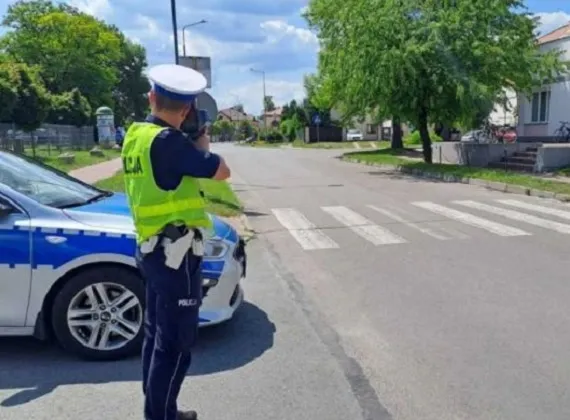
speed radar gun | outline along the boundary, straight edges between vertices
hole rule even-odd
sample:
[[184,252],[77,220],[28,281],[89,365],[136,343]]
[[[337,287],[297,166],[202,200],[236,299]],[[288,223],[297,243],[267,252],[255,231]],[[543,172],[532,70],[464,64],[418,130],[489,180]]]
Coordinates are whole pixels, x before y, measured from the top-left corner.
[[[206,110],[199,109],[198,111],[193,105],[186,118],[182,124],[181,130],[187,137],[191,141],[196,141],[203,135],[207,133],[211,125],[211,121],[208,114]],[[200,192],[201,196],[204,197],[204,193],[201,189]]]
[[200,137],[206,133],[211,124],[211,121],[208,114],[206,110],[197,109],[193,105],[181,127],[181,131],[192,141],[197,141]]

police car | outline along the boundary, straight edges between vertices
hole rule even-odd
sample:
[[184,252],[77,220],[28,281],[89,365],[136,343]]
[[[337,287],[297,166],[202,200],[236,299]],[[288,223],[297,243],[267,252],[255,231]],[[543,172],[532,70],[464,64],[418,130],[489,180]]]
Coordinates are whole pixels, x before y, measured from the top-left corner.
[[[84,358],[100,360],[118,359],[138,352],[143,338],[144,283],[136,267],[134,230],[125,195],[95,188],[61,172],[22,156],[0,151],[0,336],[31,335],[41,339],[55,338],[63,348]],[[200,311],[200,326],[206,326],[230,320],[244,298],[240,282],[245,273],[245,244],[234,228],[212,215],[214,226],[213,235],[206,241],[206,253],[203,263],[203,304]]]

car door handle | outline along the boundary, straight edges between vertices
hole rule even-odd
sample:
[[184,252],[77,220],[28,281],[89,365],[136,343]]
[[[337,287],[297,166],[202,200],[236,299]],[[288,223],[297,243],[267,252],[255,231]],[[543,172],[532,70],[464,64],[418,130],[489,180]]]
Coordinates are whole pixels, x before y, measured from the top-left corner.
[[56,236],[50,235],[45,237],[46,241],[47,241],[52,244],[56,244],[55,245],[63,243],[67,241],[67,238],[62,236]]

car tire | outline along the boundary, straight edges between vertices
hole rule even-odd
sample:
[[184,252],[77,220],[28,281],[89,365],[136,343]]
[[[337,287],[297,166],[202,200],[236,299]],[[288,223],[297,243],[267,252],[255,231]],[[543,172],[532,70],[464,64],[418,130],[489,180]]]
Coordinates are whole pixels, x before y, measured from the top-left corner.
[[[140,276],[125,268],[108,266],[90,268],[68,279],[56,296],[53,303],[51,319],[54,333],[58,342],[63,349],[84,359],[93,360],[118,360],[135,354],[140,351],[144,335],[144,302],[145,292],[143,280]],[[112,337],[122,338],[124,343],[119,342],[116,346],[101,350],[93,348],[78,339],[88,340],[88,336],[97,328],[83,327],[73,330],[68,321],[68,312],[72,305],[82,301],[82,297],[88,289],[91,293],[94,288],[103,286],[109,290],[109,301],[114,301],[113,292],[118,293],[123,290],[125,296],[131,296],[131,300],[126,303],[136,304],[133,308],[128,310],[128,314],[136,314],[136,322],[131,325],[140,325],[136,333],[132,332],[133,338],[129,340],[112,332]],[[106,329],[112,321],[103,318],[111,315],[108,307],[108,311],[100,312],[96,315],[86,315],[87,319]],[[91,316],[97,316],[98,321],[93,321]],[[102,321],[109,322],[103,326]],[[103,307],[97,307],[98,312]],[[100,292],[96,292],[98,297]]]

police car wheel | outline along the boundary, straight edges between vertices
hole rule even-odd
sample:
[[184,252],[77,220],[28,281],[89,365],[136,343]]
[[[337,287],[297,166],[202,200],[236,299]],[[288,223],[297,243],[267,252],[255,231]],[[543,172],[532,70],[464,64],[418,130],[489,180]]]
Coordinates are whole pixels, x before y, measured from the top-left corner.
[[55,335],[60,345],[66,350],[83,358],[93,360],[117,360],[131,355],[140,351],[144,333],[143,329],[144,301],[145,291],[142,279],[134,273],[124,268],[106,266],[108,267],[94,267],[78,274],[68,280],[54,299],[52,311],[52,324]]

